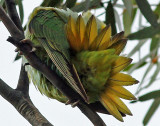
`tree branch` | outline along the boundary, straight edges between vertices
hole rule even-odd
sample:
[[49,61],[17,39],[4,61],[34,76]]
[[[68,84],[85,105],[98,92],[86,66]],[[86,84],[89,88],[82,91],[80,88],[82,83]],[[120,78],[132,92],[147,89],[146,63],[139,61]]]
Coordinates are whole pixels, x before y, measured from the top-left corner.
[[10,17],[19,30],[23,32],[23,30],[22,25],[17,12],[15,2],[14,0],[5,0],[5,3],[7,7],[8,13]]
[[14,37],[19,39],[20,40],[24,38],[24,35],[22,33],[17,27],[14,23],[8,16],[5,12],[3,8],[2,7],[1,5],[0,7],[0,18],[5,26],[8,30],[10,32],[11,36],[15,36]]
[[0,95],[14,106],[19,113],[27,120],[29,121],[31,125],[36,126],[53,126],[38,110],[33,104],[30,99],[29,96],[24,95],[21,91],[18,91],[13,89],[7,85],[4,81],[0,79]]
[[27,74],[27,72],[25,70],[25,66],[23,65],[21,65],[21,70],[18,83],[16,90],[21,91],[24,93],[22,94],[29,95],[29,80]]

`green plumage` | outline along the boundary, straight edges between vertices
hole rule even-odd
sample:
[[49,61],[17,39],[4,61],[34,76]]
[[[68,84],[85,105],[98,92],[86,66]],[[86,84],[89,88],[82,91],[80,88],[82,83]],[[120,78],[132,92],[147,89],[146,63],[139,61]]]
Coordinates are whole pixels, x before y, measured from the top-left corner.
[[[110,75],[109,74],[111,70],[111,66],[113,62],[117,59],[114,49],[105,50],[101,51],[82,51],[76,54],[71,54],[73,53],[70,48],[67,40],[65,30],[65,26],[67,19],[70,15],[65,16],[62,12],[63,18],[53,9],[41,9],[34,11],[29,22],[28,27],[26,34],[26,38],[31,39],[34,46],[38,47],[36,53],[41,60],[42,60],[63,79],[75,90],[85,99],[85,92],[83,92],[83,86],[87,94],[89,103],[93,102],[98,101],[100,93],[104,90],[106,82]],[[26,66],[29,76],[32,80],[35,86],[39,89],[41,93],[51,98],[56,99],[62,102],[66,102],[67,98],[58,91],[41,73],[30,66]],[[74,69],[73,64],[74,64],[77,70],[80,80],[78,78]],[[81,81],[83,85],[81,88]]]

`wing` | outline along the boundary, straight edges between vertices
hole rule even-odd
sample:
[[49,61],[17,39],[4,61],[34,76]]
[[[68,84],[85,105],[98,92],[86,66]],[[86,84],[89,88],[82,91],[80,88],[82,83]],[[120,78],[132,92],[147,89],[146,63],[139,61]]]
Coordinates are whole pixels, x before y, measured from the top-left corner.
[[61,19],[58,16],[53,10],[49,10],[45,11],[46,10],[40,10],[37,14],[31,21],[29,25],[29,29],[31,33],[35,35],[35,36],[39,41],[46,51],[51,59],[58,69],[69,83],[82,97],[87,103],[88,99],[87,101],[87,95],[83,86],[76,71],[76,70],[71,62],[69,52],[69,47],[65,34],[64,28],[65,22]]

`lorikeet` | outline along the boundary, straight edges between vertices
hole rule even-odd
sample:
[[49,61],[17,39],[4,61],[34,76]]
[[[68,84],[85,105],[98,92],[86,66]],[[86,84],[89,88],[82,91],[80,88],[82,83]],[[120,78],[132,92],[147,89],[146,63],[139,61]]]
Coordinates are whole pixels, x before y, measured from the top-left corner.
[[[84,100],[89,104],[99,102],[107,109],[109,113],[119,120],[123,122],[122,114],[121,116],[120,112],[125,114],[132,115],[130,111],[120,98],[130,100],[134,100],[136,97],[123,87],[124,86],[132,85],[138,83],[138,81],[129,75],[119,72],[128,66],[131,63],[132,59],[119,55],[125,46],[127,41],[124,37],[124,32],[120,32],[112,37],[111,34],[111,27],[109,24],[108,26],[99,20],[89,12],[86,12],[78,16],[78,14],[68,9],[64,10],[55,8],[45,7],[39,7],[34,10],[29,19],[26,34],[26,38],[31,40],[34,47],[37,47],[36,53],[38,57],[42,60],[63,79],[77,92],[81,95]],[[45,95],[50,98],[56,99],[61,102],[65,103],[68,99],[55,87],[38,71],[30,66],[27,66],[26,69],[30,78],[41,93]],[[24,57],[24,62],[27,62]]]

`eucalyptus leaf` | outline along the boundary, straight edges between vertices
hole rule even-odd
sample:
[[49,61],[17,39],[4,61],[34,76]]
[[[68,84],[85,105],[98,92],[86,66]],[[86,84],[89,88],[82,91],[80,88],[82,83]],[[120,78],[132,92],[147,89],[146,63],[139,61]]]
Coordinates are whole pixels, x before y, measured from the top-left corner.
[[1,0],[0,3],[1,6],[3,6],[5,0]]
[[[131,64],[126,68],[122,71],[129,71],[133,66],[137,64],[138,63],[133,63]],[[138,69],[146,65],[148,63],[144,61],[144,62],[139,65],[136,69]]]
[[155,64],[151,63],[150,64],[146,70],[140,83],[138,86],[138,88],[136,94],[137,94],[141,91],[141,87],[145,78],[149,73],[153,67],[154,65]]
[[114,11],[115,19],[119,29],[119,31],[124,31],[122,29],[122,25],[120,17],[116,9],[114,9]]
[[125,11],[124,9],[123,14],[123,22],[125,34],[125,36],[129,35],[131,33],[131,29],[132,23],[131,16],[126,9]]
[[132,2],[131,0],[122,0],[127,10],[129,15],[132,16],[132,11],[133,7]]
[[[133,66],[128,72],[130,74],[139,66],[141,66],[139,65],[146,61],[146,59],[150,57],[150,54],[147,54],[147,55],[143,57],[140,61]],[[156,51],[157,50],[153,50],[152,52]]]
[[160,34],[160,25],[157,25],[159,26],[155,28],[151,26],[150,27],[146,27],[134,33],[131,33],[131,34],[126,37],[131,40],[135,40],[138,39],[139,40],[144,39],[151,38],[156,35],[159,34]]
[[158,27],[158,24],[157,19],[150,6],[147,0],[136,0],[136,2],[141,12],[149,23],[154,27],[156,27],[154,28]]
[[23,23],[24,17],[24,12],[23,7],[22,0],[18,0],[18,4],[17,2],[19,9],[20,16],[21,22],[22,23]]
[[136,46],[134,48],[128,55],[128,57],[130,57],[135,54],[139,49],[140,51],[140,48],[144,45],[147,40],[145,38],[144,40],[140,40]]
[[150,99],[160,98],[160,90],[155,90],[157,91],[153,91],[148,93],[144,95],[139,97],[138,100],[139,101],[144,102],[142,101],[152,100]]
[[154,73],[151,78],[149,82],[144,88],[148,88],[152,83],[153,85],[153,83],[158,75],[158,74],[160,70],[160,63],[157,63],[157,67],[155,71],[154,72]]
[[17,53],[15,58],[14,61],[16,61],[20,59],[22,57]]
[[148,111],[144,118],[143,123],[144,125],[148,125],[147,124],[155,112],[159,106],[160,102],[160,98],[156,98],[153,102]]
[[107,25],[110,24],[112,28],[112,35],[114,35],[118,32],[117,31],[115,23],[115,19],[113,6],[111,2],[108,2],[108,7],[107,5],[106,11],[105,22]]

